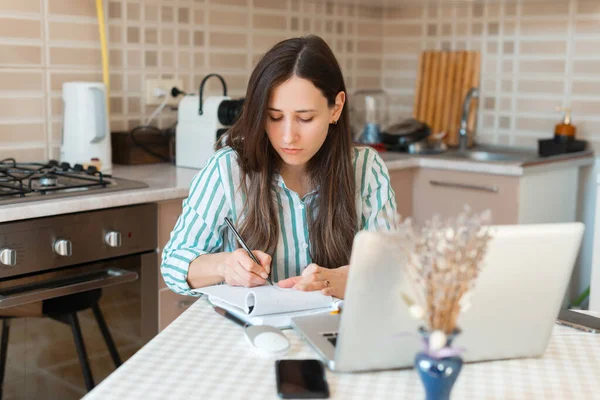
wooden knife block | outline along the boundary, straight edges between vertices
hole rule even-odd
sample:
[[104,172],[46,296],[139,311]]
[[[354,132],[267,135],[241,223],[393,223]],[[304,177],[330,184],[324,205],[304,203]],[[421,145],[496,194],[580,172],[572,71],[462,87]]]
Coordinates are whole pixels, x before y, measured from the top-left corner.
[[[432,134],[447,132],[444,141],[448,146],[455,147],[459,145],[459,133],[463,103],[468,91],[472,87],[479,87],[481,58],[479,52],[473,51],[426,51],[421,54],[416,85],[416,93],[413,114],[414,118],[428,124],[432,130]],[[475,127],[478,99],[472,99],[468,120],[469,147],[473,142],[472,133]]]

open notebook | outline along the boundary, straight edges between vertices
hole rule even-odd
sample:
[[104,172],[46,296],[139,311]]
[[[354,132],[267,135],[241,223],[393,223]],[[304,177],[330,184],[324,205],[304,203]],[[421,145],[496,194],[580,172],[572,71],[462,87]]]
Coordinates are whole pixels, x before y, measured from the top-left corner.
[[207,295],[209,300],[212,304],[225,309],[251,325],[269,325],[281,328],[289,328],[291,324],[291,316],[337,310],[342,301],[330,296],[325,296],[318,292],[304,292],[292,289],[281,288],[276,285],[267,285],[251,288],[236,287],[225,284],[221,284],[192,290]]

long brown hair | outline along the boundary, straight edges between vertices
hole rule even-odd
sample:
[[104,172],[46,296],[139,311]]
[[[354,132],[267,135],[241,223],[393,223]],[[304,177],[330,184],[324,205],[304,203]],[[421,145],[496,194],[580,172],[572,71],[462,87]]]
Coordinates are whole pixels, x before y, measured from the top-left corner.
[[[268,102],[273,89],[293,76],[309,80],[322,92],[330,108],[334,105],[337,94],[346,89],[342,73],[334,54],[324,40],[317,36],[312,35],[304,37],[288,39],[278,43],[261,58],[250,77],[242,113],[236,123],[229,129],[225,144],[236,151],[241,171],[241,189],[245,196],[243,219],[239,233],[245,238],[251,248],[261,249],[272,254],[277,245],[279,233],[275,199],[272,191],[273,179],[282,160],[271,145],[265,130]],[[352,162],[353,149],[346,103],[336,125],[330,125],[324,144],[307,165],[307,172],[312,185],[319,188],[316,200],[307,205],[309,220],[310,253],[313,261],[322,267],[333,268],[348,264],[353,239],[357,229],[357,218],[355,204],[355,180]]]

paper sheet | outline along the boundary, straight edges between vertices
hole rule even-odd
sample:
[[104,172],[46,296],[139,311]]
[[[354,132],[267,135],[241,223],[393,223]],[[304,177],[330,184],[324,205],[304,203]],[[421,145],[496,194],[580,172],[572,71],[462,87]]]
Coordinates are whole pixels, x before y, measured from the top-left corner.
[[256,316],[292,312],[330,307],[334,304],[331,296],[324,296],[319,291],[309,292],[304,292],[292,289],[287,289],[281,288],[276,285],[265,285],[252,288],[236,287],[225,284],[194,289],[194,291],[208,295],[210,299],[218,299],[222,302],[234,307],[250,316]]

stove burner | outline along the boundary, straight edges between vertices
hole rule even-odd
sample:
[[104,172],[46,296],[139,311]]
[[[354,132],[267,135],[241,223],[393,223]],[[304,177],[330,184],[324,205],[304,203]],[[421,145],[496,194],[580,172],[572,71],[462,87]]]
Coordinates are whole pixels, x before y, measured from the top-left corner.
[[44,176],[46,177],[41,177],[39,180],[41,186],[48,187],[53,186],[57,186],[58,179],[56,177],[50,176]]
[[87,190],[96,187],[105,188],[113,182],[95,168],[84,169],[82,165],[78,164],[72,167],[66,162],[60,163],[55,160],[50,160],[47,164],[41,163],[18,163],[12,158],[0,160],[0,197],[13,196],[25,197],[36,193],[43,195],[56,192],[66,192]]

